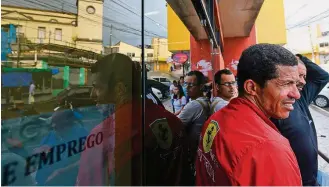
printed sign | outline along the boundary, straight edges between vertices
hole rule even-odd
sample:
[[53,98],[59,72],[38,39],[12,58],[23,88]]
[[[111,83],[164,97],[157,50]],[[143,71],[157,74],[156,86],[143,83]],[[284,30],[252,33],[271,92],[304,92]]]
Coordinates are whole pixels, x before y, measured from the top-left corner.
[[188,57],[188,55],[184,53],[175,53],[177,54],[173,55],[173,61],[177,63],[184,64],[186,61],[187,63]]

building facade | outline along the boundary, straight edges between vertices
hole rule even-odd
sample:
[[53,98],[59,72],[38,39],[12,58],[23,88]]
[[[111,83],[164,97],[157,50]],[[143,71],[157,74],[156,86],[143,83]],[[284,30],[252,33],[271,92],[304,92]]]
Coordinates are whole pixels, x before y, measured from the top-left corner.
[[[184,3],[178,3],[173,0],[167,0],[168,4],[167,8],[168,16],[168,36],[169,50],[174,53],[180,51],[186,51],[190,52],[191,69],[201,71],[211,79],[214,73],[220,69],[225,68],[230,68],[235,74],[238,61],[242,51],[251,45],[258,43],[271,43],[283,45],[286,43],[286,35],[283,0],[274,0],[248,1],[248,2],[236,0],[220,0],[200,1],[200,3],[196,3],[190,0],[184,0]],[[190,8],[188,12],[182,10],[183,5]]]
[[[1,11],[1,17],[2,21],[1,23],[2,29],[6,30],[10,24],[15,25],[17,33],[28,42],[33,43],[51,43],[61,45],[68,46],[95,52],[100,54],[103,50],[102,32],[103,22],[102,18],[103,12],[103,0],[78,0],[76,4],[72,0],[72,3],[68,2],[61,4],[60,2],[50,1],[35,2],[33,5],[28,4],[24,1],[18,0],[13,0],[11,1],[6,1],[2,2]],[[61,9],[65,7],[68,9]],[[91,36],[90,33],[94,33]]]

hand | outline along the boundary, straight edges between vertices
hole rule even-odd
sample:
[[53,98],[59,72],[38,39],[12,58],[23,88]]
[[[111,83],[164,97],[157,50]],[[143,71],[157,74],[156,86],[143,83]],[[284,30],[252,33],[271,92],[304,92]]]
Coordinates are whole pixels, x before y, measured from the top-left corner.
[[47,178],[46,183],[53,179],[57,176],[63,173],[64,171],[64,169],[58,169],[56,170]]

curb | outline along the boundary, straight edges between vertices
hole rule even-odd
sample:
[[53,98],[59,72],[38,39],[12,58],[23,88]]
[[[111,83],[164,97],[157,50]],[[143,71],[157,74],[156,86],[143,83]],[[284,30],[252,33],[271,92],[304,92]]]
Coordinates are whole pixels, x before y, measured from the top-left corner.
[[310,107],[311,108],[320,113],[323,115],[327,116],[328,118],[329,116],[329,112],[313,104],[311,104]]

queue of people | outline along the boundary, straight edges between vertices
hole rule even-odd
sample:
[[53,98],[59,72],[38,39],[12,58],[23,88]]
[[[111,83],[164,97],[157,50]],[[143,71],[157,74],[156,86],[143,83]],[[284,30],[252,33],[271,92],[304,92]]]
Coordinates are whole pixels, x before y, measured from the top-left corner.
[[[170,89],[173,113],[167,111],[152,92],[147,87],[145,96],[146,102],[142,103],[141,65],[123,54],[113,53],[96,62],[92,70],[95,79],[91,96],[97,100],[97,106],[91,106],[85,116],[91,114],[90,110],[99,111],[100,115],[94,116],[101,121],[91,125],[89,130],[77,120],[71,109],[65,109],[54,112],[52,122],[52,129],[42,140],[39,147],[35,149],[28,155],[20,155],[20,160],[11,154],[5,155],[8,160],[2,163],[2,185],[22,185],[28,181],[33,185],[105,186],[114,185],[160,185],[164,186],[179,185],[225,185],[266,186],[283,185],[288,186],[319,185],[317,173],[317,143],[314,125],[308,106],[329,80],[329,74],[301,55],[296,56],[281,46],[269,44],[258,44],[248,48],[242,53],[237,70],[237,78],[228,69],[220,70],[215,74],[213,83],[209,83],[208,78],[198,71],[191,71],[178,81],[174,81]],[[32,179],[32,172],[36,172],[36,179]]]

